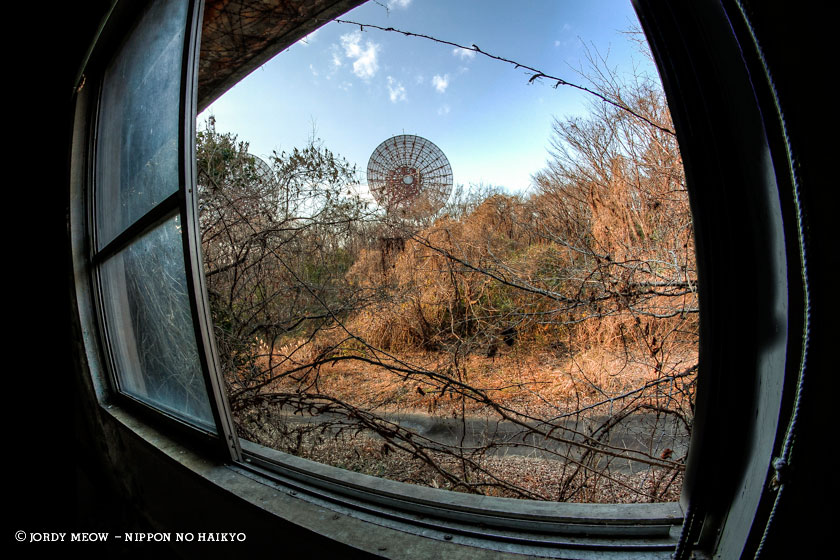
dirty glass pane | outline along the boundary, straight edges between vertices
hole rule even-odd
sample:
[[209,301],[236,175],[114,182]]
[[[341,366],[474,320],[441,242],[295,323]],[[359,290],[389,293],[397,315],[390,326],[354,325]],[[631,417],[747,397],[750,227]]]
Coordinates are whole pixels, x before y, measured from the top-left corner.
[[180,218],[175,216],[137,239],[125,249],[103,263],[101,273],[105,317],[121,391],[171,412],[180,417],[215,431],[205,383],[202,375],[187,291]]
[[181,73],[188,2],[159,0],[141,18],[137,27],[122,46],[106,72],[100,109],[97,143],[96,190],[98,249],[103,247],[133,222],[179,188],[179,134]]

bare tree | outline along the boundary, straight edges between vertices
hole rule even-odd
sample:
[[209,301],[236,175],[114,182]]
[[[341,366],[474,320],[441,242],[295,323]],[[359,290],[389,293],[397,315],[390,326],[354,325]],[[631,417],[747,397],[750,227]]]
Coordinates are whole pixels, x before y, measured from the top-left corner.
[[662,91],[649,80],[620,81],[593,56],[591,75],[597,95],[588,118],[555,121],[551,164],[533,176],[537,191],[527,198],[492,192],[482,201],[458,200],[436,220],[406,223],[370,209],[352,192],[353,169],[318,143],[273,157],[270,181],[259,175],[245,144],[215,131],[213,122],[198,136],[202,235],[208,284],[232,406],[241,436],[298,455],[399,480],[480,493],[552,500],[627,501],[672,499],[676,494],[691,425],[696,370],[697,309],[693,238],[680,156]]

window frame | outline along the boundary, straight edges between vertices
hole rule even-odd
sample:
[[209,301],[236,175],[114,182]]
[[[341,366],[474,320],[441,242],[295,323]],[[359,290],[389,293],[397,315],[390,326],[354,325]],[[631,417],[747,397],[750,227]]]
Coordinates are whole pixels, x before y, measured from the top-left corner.
[[[751,129],[734,139],[734,145],[740,146],[750,142],[764,142],[771,157],[753,170],[759,173],[772,172],[765,190],[752,194],[765,203],[772,204],[774,195],[781,208],[779,214],[780,224],[770,224],[785,234],[780,247],[778,239],[771,241],[766,251],[783,255],[785,266],[786,328],[783,345],[788,356],[780,374],[777,363],[762,370],[761,363],[752,368],[733,391],[729,391],[724,379],[719,375],[712,377],[704,375],[702,401],[698,403],[698,414],[687,466],[689,474],[683,489],[683,505],[687,511],[686,526],[678,543],[674,538],[669,539],[668,547],[672,550],[676,547],[678,555],[691,548],[709,551],[735,552],[739,555],[757,547],[757,538],[769,515],[769,505],[773,498],[773,493],[763,489],[775,474],[769,464],[772,457],[778,454],[783,444],[787,422],[793,415],[793,402],[801,387],[801,373],[807,326],[803,311],[807,304],[801,234],[802,220],[796,201],[797,179],[792,170],[790,150],[785,141],[784,126],[777,111],[773,111],[774,92],[771,84],[763,81],[762,71],[766,73],[759,50],[750,40],[749,22],[740,3],[731,0],[696,8],[667,6],[655,0],[635,0],[634,4],[654,50],[675,120],[681,146],[691,146],[687,151],[695,158],[690,175],[697,181],[697,176],[725,178],[725,173],[733,169],[732,155],[717,153],[714,148],[698,146],[697,142],[720,137],[724,132],[719,117],[714,115],[715,103],[722,103],[720,95],[711,100],[698,98],[703,94],[693,94],[675,104],[675,92],[687,92],[691,72],[697,81],[719,72],[718,80],[732,72],[745,72],[756,77],[745,82],[747,88],[754,87],[755,103],[748,109],[762,113],[748,123]],[[257,450],[248,444],[240,447],[217,369],[218,364],[201,264],[200,240],[195,227],[196,220],[194,136],[195,118],[195,92],[197,73],[192,70],[197,62],[200,30],[201,12],[203,4],[200,0],[190,0],[192,22],[189,30],[182,79],[182,120],[180,124],[181,150],[182,156],[179,167],[181,186],[178,193],[138,220],[121,241],[126,243],[140,234],[177,207],[185,232],[184,250],[188,284],[191,288],[191,315],[196,326],[201,364],[217,428],[221,437],[198,433],[193,426],[185,425],[182,421],[131,397],[114,392],[114,378],[99,379],[98,392],[105,407],[115,403],[154,425],[160,425],[164,432],[177,432],[185,436],[183,440],[189,448],[202,440],[211,444],[210,456],[248,477],[260,477],[280,485],[284,492],[301,492],[301,497],[327,508],[327,502],[359,510],[370,508],[365,515],[380,516],[400,525],[399,530],[405,531],[407,527],[415,527],[418,534],[429,536],[425,531],[432,530],[432,538],[450,540],[453,532],[465,535],[481,523],[472,508],[457,504],[451,510],[455,514],[439,516],[443,521],[433,523],[416,518],[427,514],[430,510],[396,507],[381,499],[381,494],[358,493],[371,484],[365,476],[318,464],[270,450]],[[701,277],[701,332],[705,332],[705,339],[701,337],[701,363],[718,362],[734,356],[732,349],[724,344],[724,352],[710,347],[709,340],[719,341],[721,334],[715,334],[713,327],[720,325],[726,320],[713,310],[721,306],[711,298],[722,289],[719,279],[704,278],[704,273]],[[732,32],[732,44],[727,46],[740,48],[741,59],[733,63],[735,68],[706,67],[712,52],[692,53],[690,47],[705,36],[704,31],[720,29],[723,24],[729,25]],[[88,276],[88,301],[93,313],[82,313],[96,328],[99,333],[88,338],[87,344],[107,365],[106,370],[114,366],[109,356],[100,314],[102,294],[98,276],[93,273]],[[119,2],[111,14],[96,48],[87,65],[86,72],[92,75],[103,68],[103,45],[114,44],[121,29],[127,28],[135,12],[126,6],[128,2]],[[771,439],[770,458],[764,449],[759,455],[753,448],[749,450],[750,455],[730,473],[721,468],[718,463],[729,453],[750,440],[752,430],[756,428],[765,432],[764,436]],[[726,433],[727,425],[714,417],[714,409],[718,406],[725,406],[728,410],[741,411],[744,433],[729,439],[723,444],[712,444],[711,440]],[[755,229],[755,221],[736,227],[731,220],[740,217],[745,199],[736,197],[731,208],[724,211],[728,221],[727,234],[734,230],[755,242],[764,241],[762,228]],[[90,164],[94,155],[97,118],[81,119],[91,125],[79,133],[80,124],[76,126],[77,133],[85,138],[86,148],[75,166],[83,165],[88,170],[83,183],[89,187],[93,182]],[[722,234],[707,230],[697,252],[705,251],[706,264],[698,267],[702,272],[713,270],[710,257],[728,241]],[[572,548],[582,554],[593,546],[598,550],[622,551],[622,547],[607,543],[601,549],[595,538],[551,544],[561,553]],[[594,515],[579,517],[572,515],[568,520],[572,525],[567,533],[577,537],[593,522],[604,527],[616,527],[603,516]],[[768,372],[775,382],[780,383],[778,401],[768,400],[757,402],[755,387]],[[708,222],[713,201],[723,196],[720,190],[703,196],[692,195],[692,209]],[[745,417],[744,410],[760,406],[769,409],[769,414],[778,416],[774,427],[757,426],[757,421]],[[733,495],[736,488],[747,489],[758,496],[756,506],[746,505],[744,511],[732,511]],[[523,538],[496,535],[498,541],[508,543],[515,541],[533,544],[540,520],[531,519],[537,523],[520,527]],[[751,464],[756,463],[760,472],[762,462],[767,462],[765,476],[755,484],[744,486],[739,478],[744,476]],[[92,115],[96,113],[96,102],[88,91],[77,97],[77,115]],[[467,501],[494,503],[506,507],[502,511],[516,509],[512,502],[507,502],[502,498],[488,498],[469,496],[457,496]],[[434,496],[443,491],[414,487],[377,479],[387,486],[396,485],[415,489],[411,493]],[[477,545],[483,542],[492,549],[494,536],[479,532],[466,544]],[[545,502],[562,510],[567,506],[579,512],[594,511],[591,504],[557,504]],[[750,359],[760,360],[764,356],[760,341],[753,341]],[[103,260],[106,247],[98,254],[90,252],[84,257],[90,265]],[[716,169],[702,172],[698,162],[717,161]],[[755,132],[756,123],[763,128],[764,140],[747,137]],[[334,488],[336,481],[341,485],[347,482],[352,488],[349,498],[347,491]],[[457,525],[458,518],[463,519],[464,512],[468,512],[466,529]],[[682,64],[698,63],[690,72],[678,66]],[[706,107],[707,113],[701,116],[693,113],[699,107]],[[688,30],[696,35],[681,39],[678,35]],[[90,213],[92,204],[85,209],[88,224],[93,217]],[[742,406],[738,399],[749,398],[749,407]],[[727,487],[724,492],[714,487],[718,482]],[[516,548],[510,548],[506,545],[500,548],[508,552],[515,552]],[[430,505],[421,498],[413,504]],[[710,314],[715,318],[713,322],[702,319]],[[724,258],[734,258],[733,253],[725,253]],[[341,476],[335,477],[328,476],[333,471]],[[630,519],[639,520],[639,516],[631,514]],[[724,41],[718,41],[711,44],[720,46]],[[738,86],[743,94],[744,82]],[[686,130],[697,136],[693,140]],[[74,224],[78,228],[78,212]],[[521,505],[528,501],[514,500]],[[770,283],[778,284],[775,276]],[[702,129],[704,118],[707,127]],[[88,232],[88,241],[93,237]],[[629,504],[629,510],[636,504]],[[95,270],[93,265],[88,272]]]
[[[726,557],[750,557],[761,552],[763,537],[771,526],[781,480],[785,480],[791,435],[796,432],[797,402],[802,394],[808,359],[809,317],[808,275],[805,236],[806,221],[801,209],[799,179],[775,87],[750,19],[748,4],[741,0],[724,0],[683,5],[656,0],[634,0],[661,74],[683,154],[695,227],[700,285],[701,327],[700,357],[702,373],[698,380],[696,413],[681,500],[686,509],[685,527],[674,558],[688,558],[694,549]],[[745,283],[747,290],[735,289],[729,279],[732,275]]]
[[[134,29],[133,23],[154,3],[150,1],[129,6],[127,2],[118,2],[107,18],[98,41],[100,45],[86,65],[87,73],[96,77],[93,86],[96,98],[90,100],[87,142],[86,235],[88,248],[89,278],[100,351],[104,356],[107,373],[100,381],[100,393],[109,400],[128,407],[145,419],[196,441],[202,447],[219,448],[219,452],[236,460],[242,455],[232,422],[227,398],[211,365],[217,358],[214,338],[206,325],[211,325],[204,283],[200,238],[197,232],[197,203],[194,196],[196,171],[195,156],[195,118],[190,116],[196,112],[197,62],[204,2],[200,0],[185,0],[187,13],[179,82],[178,165],[177,190],[156,204],[98,250],[96,221],[97,203],[96,150],[97,132],[101,123],[100,107],[106,71],[115,53]],[[101,265],[160,224],[178,216],[182,229],[182,249],[191,320],[196,329],[196,343],[199,362],[216,433],[211,432],[170,412],[120,390],[120,383],[105,310]],[[125,28],[128,32],[124,35],[117,31]]]

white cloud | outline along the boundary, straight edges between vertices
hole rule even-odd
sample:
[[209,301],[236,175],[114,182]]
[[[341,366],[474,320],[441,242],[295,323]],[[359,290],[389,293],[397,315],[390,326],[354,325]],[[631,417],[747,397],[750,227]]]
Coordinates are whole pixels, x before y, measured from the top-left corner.
[[462,59],[462,60],[471,59],[475,57],[476,53],[475,51],[457,47],[452,50],[453,55]]
[[332,55],[332,66],[335,68],[342,66],[342,62],[340,54],[337,52],[333,52]]
[[361,51],[360,41],[361,42],[361,31],[355,31],[344,34],[340,38],[341,43],[345,51],[345,55],[350,58],[358,57]]
[[388,8],[400,8],[405,9],[411,4],[412,0],[388,0],[387,5]]
[[387,85],[391,102],[395,103],[406,100],[406,90],[404,86],[399,82],[390,76],[387,76]]
[[432,80],[432,82],[436,90],[441,93],[445,92],[449,84],[449,75],[445,74],[442,78],[440,75],[435,75]]
[[365,46],[361,46],[362,38],[361,31],[355,31],[341,36],[340,40],[343,47],[346,57],[353,60],[353,72],[359,77],[363,79],[368,79],[375,75],[378,70],[378,53],[380,49],[380,45],[371,41],[366,41]]
[[445,115],[449,113],[451,109],[449,105],[448,104],[444,104],[444,105],[438,108],[437,114],[441,116]]

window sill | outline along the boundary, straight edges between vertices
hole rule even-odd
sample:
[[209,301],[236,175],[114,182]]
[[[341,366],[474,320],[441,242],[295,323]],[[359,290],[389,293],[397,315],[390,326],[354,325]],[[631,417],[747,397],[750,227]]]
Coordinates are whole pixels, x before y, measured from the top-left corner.
[[[399,558],[495,559],[531,557],[562,558],[623,558],[630,554],[635,558],[670,558],[679,534],[683,512],[678,504],[566,504],[469,495],[385,480],[323,465],[243,441],[246,463],[235,465],[216,463],[188,449],[120,407],[111,405],[102,409],[122,429],[139,439],[174,467],[178,474],[200,481],[208,489],[201,506],[214,509],[213,501],[234,499],[269,524],[277,524],[275,541],[284,541],[283,525],[345,546],[363,556]],[[253,535],[253,539],[264,539],[267,535]]]

